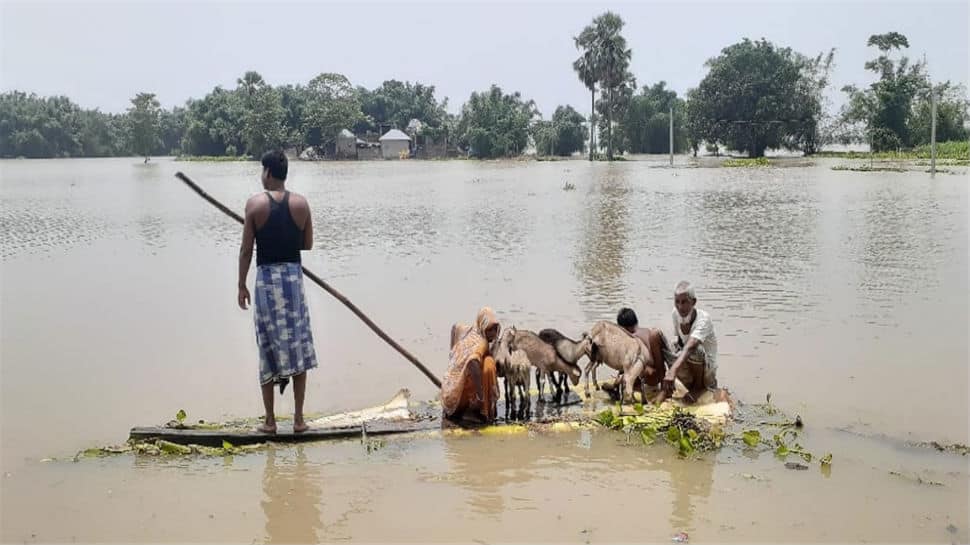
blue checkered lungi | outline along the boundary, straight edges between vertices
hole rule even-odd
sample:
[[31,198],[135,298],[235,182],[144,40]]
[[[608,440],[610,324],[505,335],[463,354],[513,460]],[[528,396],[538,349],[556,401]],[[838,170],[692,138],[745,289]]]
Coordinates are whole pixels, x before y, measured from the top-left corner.
[[302,270],[299,263],[273,263],[257,266],[254,300],[254,313],[256,337],[260,358],[259,376],[261,385],[298,375],[317,366],[309,317],[304,295]]

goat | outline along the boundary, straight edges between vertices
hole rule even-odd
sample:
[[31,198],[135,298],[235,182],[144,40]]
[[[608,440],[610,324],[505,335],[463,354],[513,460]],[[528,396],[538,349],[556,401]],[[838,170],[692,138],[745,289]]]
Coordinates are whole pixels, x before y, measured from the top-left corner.
[[623,374],[620,384],[620,403],[626,401],[626,394],[630,394],[631,398],[636,379],[640,377],[641,394],[643,401],[647,400],[647,384],[644,373],[646,366],[645,361],[649,356],[649,351],[642,341],[615,324],[607,321],[599,321],[590,329],[589,336],[591,340],[588,363],[584,371],[585,377],[585,393],[589,396],[589,375],[592,374],[595,388],[600,389],[596,377],[596,368],[603,363]]
[[544,384],[540,377],[545,376],[550,378],[551,387],[555,387],[556,391],[553,401],[561,402],[563,391],[556,382],[552,380],[552,372],[564,373],[570,377],[574,385],[578,384],[582,373],[578,365],[565,361],[551,344],[547,343],[534,333],[526,330],[517,330],[513,325],[508,331],[510,335],[509,340],[509,348],[512,353],[518,350],[523,351],[532,365],[536,367],[539,391],[538,400],[543,403]]
[[516,390],[518,389],[518,413],[520,418],[529,418],[531,411],[530,391],[531,385],[530,368],[531,364],[525,352],[518,350],[512,351],[509,347],[511,336],[510,331],[505,331],[494,343],[492,353],[496,363],[497,375],[504,378],[506,413],[506,419],[512,413],[516,413]]
[[[589,355],[591,340],[588,335],[584,335],[580,341],[576,341],[564,336],[558,329],[542,329],[538,334],[541,339],[554,347],[558,355],[568,364],[577,365],[579,360],[583,357]],[[567,379],[567,375],[562,373],[557,373],[558,377],[553,378],[554,382],[564,390],[565,395],[564,399],[568,399],[569,391]],[[537,372],[537,382],[539,379]]]

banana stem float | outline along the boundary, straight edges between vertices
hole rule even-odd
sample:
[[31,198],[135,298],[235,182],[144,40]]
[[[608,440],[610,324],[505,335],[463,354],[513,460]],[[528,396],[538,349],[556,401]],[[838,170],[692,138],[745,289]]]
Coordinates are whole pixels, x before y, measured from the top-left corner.
[[[304,266],[301,266],[304,275],[339,301],[357,316],[361,320],[378,336],[393,348],[422,372],[436,387],[441,388],[441,381],[414,356],[390,337],[354,304],[341,293]],[[200,196],[221,211],[241,224],[245,222],[243,218],[207,193],[187,176],[180,171],[174,175]]]

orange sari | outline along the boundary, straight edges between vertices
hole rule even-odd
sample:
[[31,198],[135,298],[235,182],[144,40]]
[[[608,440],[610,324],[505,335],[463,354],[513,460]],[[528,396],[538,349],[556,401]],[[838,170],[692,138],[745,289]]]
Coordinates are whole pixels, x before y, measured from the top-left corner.
[[490,353],[485,333],[488,328],[499,324],[491,308],[485,307],[480,310],[474,327],[460,323],[453,325],[451,333],[451,346],[448,369],[442,385],[441,398],[445,416],[458,420],[465,416],[477,417],[487,422],[493,421],[497,414],[497,401],[499,393],[496,364]]

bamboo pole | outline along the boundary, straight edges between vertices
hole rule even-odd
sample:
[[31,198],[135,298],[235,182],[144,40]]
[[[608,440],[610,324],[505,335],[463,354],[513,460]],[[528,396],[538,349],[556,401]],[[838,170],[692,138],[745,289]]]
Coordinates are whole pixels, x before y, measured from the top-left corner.
[[[347,307],[376,334],[416,367],[437,387],[441,387],[441,381],[415,357],[390,337],[353,303],[342,294],[304,266],[300,266],[304,275]],[[239,223],[244,223],[244,219],[233,211],[208,194],[187,176],[181,172],[177,172],[175,176],[182,181],[202,198]]]

